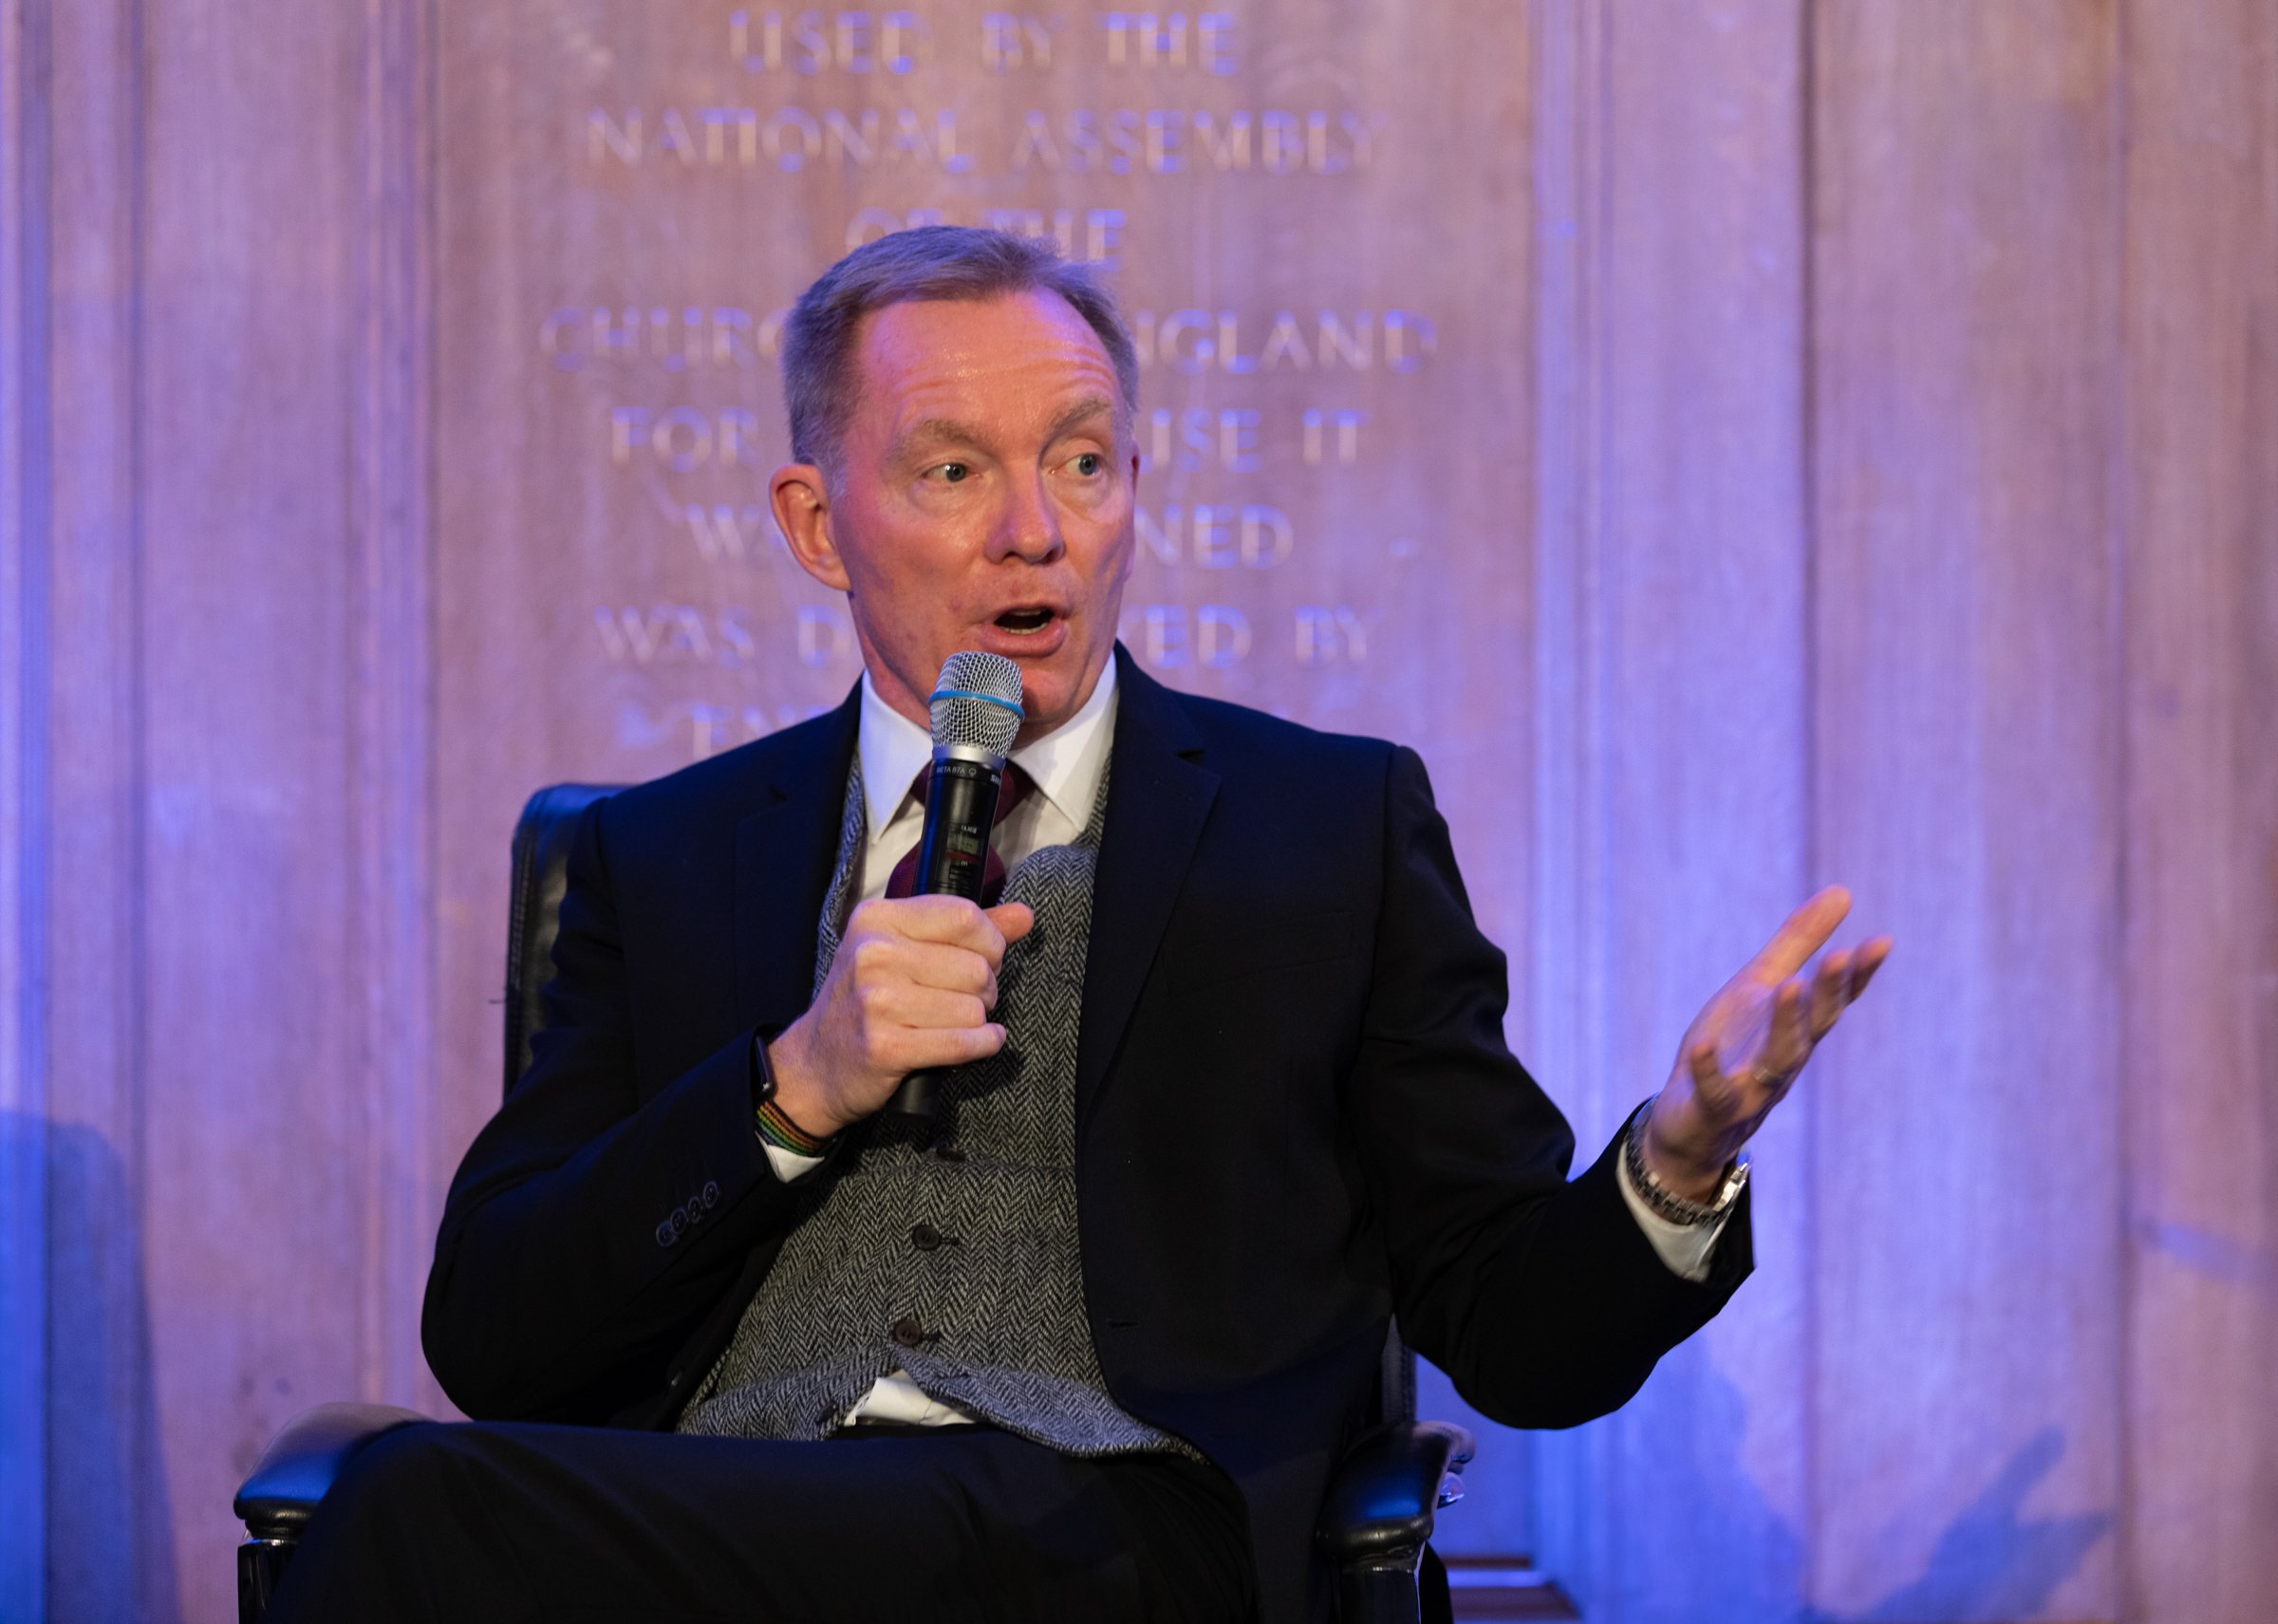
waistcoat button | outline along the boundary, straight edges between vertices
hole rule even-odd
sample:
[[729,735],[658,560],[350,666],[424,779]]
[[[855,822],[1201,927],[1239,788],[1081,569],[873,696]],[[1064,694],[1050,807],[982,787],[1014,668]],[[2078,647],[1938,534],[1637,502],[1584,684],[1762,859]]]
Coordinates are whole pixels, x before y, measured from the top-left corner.
[[909,1240],[918,1250],[929,1252],[939,1247],[943,1242],[943,1237],[930,1224],[921,1223],[914,1226],[909,1232]]
[[891,1328],[891,1335],[894,1341],[904,1348],[916,1348],[926,1338],[924,1330],[915,1316],[906,1315],[898,1319]]

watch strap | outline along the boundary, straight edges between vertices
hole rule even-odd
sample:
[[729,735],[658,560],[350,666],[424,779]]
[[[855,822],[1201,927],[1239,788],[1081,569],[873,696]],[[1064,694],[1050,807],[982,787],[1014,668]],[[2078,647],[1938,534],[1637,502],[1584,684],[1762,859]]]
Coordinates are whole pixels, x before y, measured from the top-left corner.
[[1624,1167],[1634,1189],[1650,1209],[1671,1223],[1692,1227],[1716,1222],[1727,1215],[1748,1182],[1749,1165],[1745,1155],[1735,1157],[1727,1166],[1716,1194],[1707,1203],[1693,1201],[1671,1190],[1653,1174],[1643,1153],[1643,1134],[1657,1095],[1648,1098],[1630,1118],[1624,1129]]

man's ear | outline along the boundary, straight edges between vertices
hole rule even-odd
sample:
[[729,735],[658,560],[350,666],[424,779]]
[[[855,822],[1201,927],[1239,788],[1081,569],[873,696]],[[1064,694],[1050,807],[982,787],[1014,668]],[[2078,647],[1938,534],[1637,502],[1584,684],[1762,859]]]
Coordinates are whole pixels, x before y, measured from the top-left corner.
[[850,591],[850,582],[833,539],[828,484],[823,471],[813,464],[791,464],[778,469],[770,479],[770,501],[775,523],[794,557],[810,575],[823,585],[837,591]]

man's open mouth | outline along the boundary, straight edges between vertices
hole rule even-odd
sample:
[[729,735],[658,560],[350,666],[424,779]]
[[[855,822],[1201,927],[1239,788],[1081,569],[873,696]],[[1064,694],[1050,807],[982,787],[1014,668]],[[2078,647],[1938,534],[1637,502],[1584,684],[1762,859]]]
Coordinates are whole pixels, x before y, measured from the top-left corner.
[[994,624],[1003,629],[1017,633],[1032,633],[1042,630],[1055,617],[1055,612],[1048,607],[1014,608],[997,617]]

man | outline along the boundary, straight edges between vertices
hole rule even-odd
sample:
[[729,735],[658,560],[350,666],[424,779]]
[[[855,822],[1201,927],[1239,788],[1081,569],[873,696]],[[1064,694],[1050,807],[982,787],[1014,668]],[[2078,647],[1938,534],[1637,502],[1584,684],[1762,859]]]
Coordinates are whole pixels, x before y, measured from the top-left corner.
[[[281,1617],[880,1616],[1320,1619],[1328,1601],[1309,1536],[1330,1466],[1365,1414],[1388,1316],[1485,1412],[1519,1426],[1566,1426],[1617,1406],[1746,1272],[1746,1196],[1732,1158],[1888,951],[1881,940],[1797,977],[1845,912],[1839,891],[1809,902],[1695,1020],[1670,1080],[1594,1168],[1568,1185],[1571,1134],[1503,1044],[1503,960],[1476,929],[1414,754],[1170,694],[1117,654],[1113,632],[1133,553],[1135,356],[1103,292],[1044,248],[999,234],[935,227],[858,250],[808,290],[787,329],[786,383],[797,463],[774,476],[775,515],[801,565],[848,599],[867,675],[838,712],[600,804],[580,826],[532,1068],[467,1155],[446,1208],[425,1315],[430,1363],[477,1426],[406,1429],[361,1455],[318,1515],[279,1602]],[[995,840],[1011,878],[995,905],[902,895],[893,875],[918,832],[928,692],[946,655],[972,647],[1016,660],[1026,686],[1017,803]],[[931,1136],[880,1114],[903,1075],[952,1067]]]

